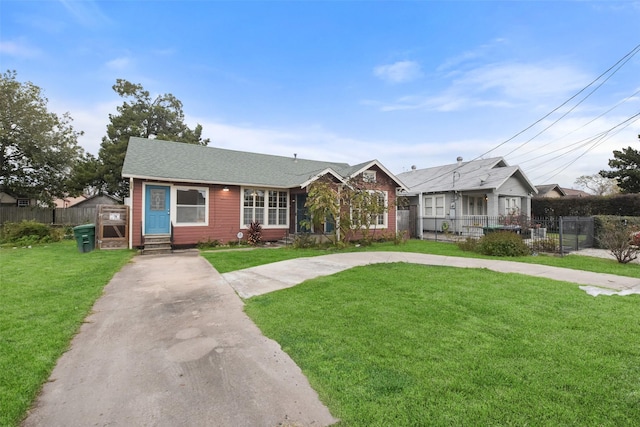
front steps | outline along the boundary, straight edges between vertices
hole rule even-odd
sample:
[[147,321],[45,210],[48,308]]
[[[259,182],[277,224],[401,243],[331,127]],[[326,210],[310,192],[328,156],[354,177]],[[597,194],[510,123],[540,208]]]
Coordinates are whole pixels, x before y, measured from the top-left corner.
[[172,253],[171,235],[149,235],[144,237],[144,244],[141,253],[145,255],[166,254]]

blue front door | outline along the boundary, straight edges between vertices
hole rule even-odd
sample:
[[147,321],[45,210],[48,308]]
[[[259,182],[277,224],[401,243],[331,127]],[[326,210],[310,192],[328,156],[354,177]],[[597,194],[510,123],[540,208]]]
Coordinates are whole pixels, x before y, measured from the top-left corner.
[[145,208],[145,235],[152,234],[170,234],[170,187],[162,186],[146,185]]

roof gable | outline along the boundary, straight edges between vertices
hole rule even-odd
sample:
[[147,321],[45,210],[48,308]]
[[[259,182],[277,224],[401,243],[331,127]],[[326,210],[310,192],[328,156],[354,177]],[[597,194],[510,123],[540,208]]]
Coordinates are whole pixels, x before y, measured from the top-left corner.
[[409,187],[409,193],[464,191],[495,189],[500,188],[511,176],[516,176],[530,192],[536,192],[535,188],[518,166],[509,166],[503,158],[482,159],[411,171],[402,173],[397,176]]

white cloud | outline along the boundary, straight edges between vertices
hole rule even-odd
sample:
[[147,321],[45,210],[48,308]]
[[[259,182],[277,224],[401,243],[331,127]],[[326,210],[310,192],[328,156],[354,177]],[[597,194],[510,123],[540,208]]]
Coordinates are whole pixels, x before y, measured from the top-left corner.
[[583,87],[592,79],[580,70],[568,65],[543,63],[536,64],[516,63],[497,63],[480,67],[465,73],[459,78],[454,81],[454,85],[465,91],[486,92],[493,90],[512,99],[534,99],[549,96],[563,96],[569,92]]
[[130,66],[132,61],[129,57],[121,57],[108,61],[106,64],[107,67],[114,70],[118,70],[119,71],[124,70]]
[[72,16],[73,15],[76,21],[85,27],[92,28],[112,23],[111,21],[102,11],[98,6],[96,0],[84,0],[80,1],[72,0],[58,0]]
[[37,57],[41,55],[41,51],[38,49],[31,46],[23,40],[16,40],[10,41],[4,40],[0,40],[0,54],[5,55],[23,58],[32,58]]
[[391,64],[376,66],[374,69],[374,75],[383,80],[393,83],[403,83],[415,80],[421,77],[422,73],[420,65],[414,61],[401,61]]
[[448,86],[438,93],[430,94],[413,94],[401,96],[391,101],[364,101],[363,104],[376,106],[380,111],[415,110],[424,110],[445,112],[460,111],[473,108],[510,108],[529,104],[529,109],[544,105],[550,97],[559,102],[566,96],[585,86],[592,79],[577,68],[562,64],[546,64],[501,63],[486,65],[462,72],[448,75]]
[[56,114],[61,115],[65,112],[69,112],[73,120],[72,125],[75,130],[84,132],[84,134],[78,138],[79,145],[87,152],[97,156],[99,151],[102,139],[106,134],[106,128],[109,122],[109,114],[115,114],[117,106],[122,104],[117,100],[87,105],[81,101],[74,103],[59,102],[57,99],[51,99],[49,103],[48,109]]

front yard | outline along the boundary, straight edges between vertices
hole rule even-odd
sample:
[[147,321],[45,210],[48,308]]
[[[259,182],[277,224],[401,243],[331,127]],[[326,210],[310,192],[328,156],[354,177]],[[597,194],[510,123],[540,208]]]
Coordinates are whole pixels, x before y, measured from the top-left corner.
[[[506,425],[633,425],[640,415],[639,321],[640,296],[591,298],[575,286],[547,280],[487,271],[395,264],[362,267],[307,282],[296,287],[246,301],[247,313],[296,360],[335,416],[342,418],[342,425]],[[0,425],[17,426],[109,279],[134,255],[125,250],[78,253],[74,241],[32,247],[0,250]],[[328,254],[327,250],[266,249],[202,252],[220,273],[291,258]],[[640,265],[580,256],[530,256],[512,260],[640,277]],[[478,256],[446,243],[413,241],[399,247],[389,243],[348,249],[354,251],[396,250],[468,257]]]
[[[246,300],[246,311],[266,335],[277,341],[302,369],[334,416],[341,418],[341,426],[436,425],[594,425],[609,426],[636,425],[640,415],[640,342],[639,296],[595,298],[578,289],[577,285],[514,274],[504,274],[487,271],[399,264],[362,266],[332,276],[318,278],[288,289]],[[221,273],[301,256],[324,255],[327,250],[259,249],[245,252],[208,252],[203,254]],[[509,260],[636,277],[640,277],[640,264],[619,264],[614,260],[572,255],[562,257],[541,255],[515,258]],[[464,252],[451,243],[411,241],[405,245],[381,244],[356,250],[392,250],[478,258],[478,253]]]
[[640,296],[593,298],[572,284],[514,274],[406,264],[379,264],[348,270],[337,274],[308,281],[298,286],[247,300],[246,311],[266,335],[276,340],[301,368],[334,416],[342,419],[341,426],[492,425],[588,426],[635,426],[640,418],[640,317]]
[[124,250],[79,253],[74,242],[65,242],[27,248],[0,248],[0,426],[10,426],[18,424],[61,355],[68,347],[70,341],[110,278],[133,257],[133,252]]

